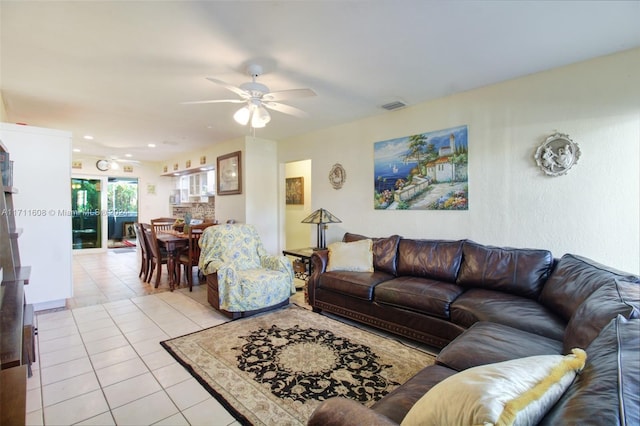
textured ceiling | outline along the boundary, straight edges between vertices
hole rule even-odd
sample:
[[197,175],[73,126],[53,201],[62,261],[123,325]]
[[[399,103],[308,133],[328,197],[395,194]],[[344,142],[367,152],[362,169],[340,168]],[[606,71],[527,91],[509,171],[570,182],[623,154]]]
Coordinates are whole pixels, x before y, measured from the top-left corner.
[[[397,99],[409,105],[607,54],[640,46],[640,2],[636,1],[381,1],[0,1],[0,85],[9,121],[72,131],[74,144],[88,155],[119,156],[129,153],[139,160],[162,161],[184,151],[250,134],[250,130],[232,121],[237,104],[181,105],[183,101],[236,98],[234,93],[205,79],[210,76],[237,86],[251,79],[245,74],[246,64],[254,62],[263,66],[265,73],[257,79],[274,91],[296,88],[312,88],[318,96],[286,102],[310,114],[304,119],[272,111],[272,120],[265,128],[255,130],[258,137],[277,140],[377,114],[391,114],[379,106]],[[94,135],[93,142],[82,139],[85,134]],[[158,144],[156,149],[147,148],[148,143]]]

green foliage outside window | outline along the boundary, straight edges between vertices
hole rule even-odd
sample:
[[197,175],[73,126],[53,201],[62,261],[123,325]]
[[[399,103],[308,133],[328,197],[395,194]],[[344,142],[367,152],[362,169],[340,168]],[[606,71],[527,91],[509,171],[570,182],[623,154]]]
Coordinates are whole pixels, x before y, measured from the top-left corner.
[[137,184],[133,184],[128,182],[119,182],[115,183],[108,184],[107,199],[107,204],[109,211],[122,213],[123,212],[137,212]]

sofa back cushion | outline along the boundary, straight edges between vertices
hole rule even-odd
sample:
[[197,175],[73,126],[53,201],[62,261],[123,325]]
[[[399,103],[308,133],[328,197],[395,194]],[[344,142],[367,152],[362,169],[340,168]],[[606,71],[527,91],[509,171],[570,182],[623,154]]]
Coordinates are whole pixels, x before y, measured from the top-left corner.
[[587,361],[583,370],[540,424],[545,425],[640,425],[640,382],[640,320],[634,319],[628,320],[619,315],[609,322],[587,348]]
[[621,315],[627,319],[640,318],[640,284],[616,279],[612,283],[607,283],[593,292],[577,309],[571,318],[565,331],[563,346],[564,353],[568,353],[573,348],[577,347],[585,349],[598,334],[604,326],[617,316]]
[[373,265],[375,270],[388,273],[396,276],[396,261],[399,241],[401,237],[398,235],[393,235],[389,237],[381,238],[371,238],[362,235],[350,233],[346,233],[343,237],[343,242],[352,242],[370,238],[373,241],[372,251],[373,249]]
[[613,285],[616,279],[639,283],[640,278],[623,272],[618,271],[583,257],[571,254],[565,254],[558,262],[550,277],[545,284],[540,296],[540,302],[547,307],[569,321],[579,306],[598,288],[608,283]]
[[397,274],[400,276],[407,276],[422,277],[454,283],[459,270],[462,259],[462,247],[463,241],[431,240],[413,239],[401,239],[398,248],[398,261]]
[[505,248],[486,246],[469,241],[465,241],[463,245],[463,260],[457,280],[458,284],[465,287],[476,287],[505,292],[533,299],[538,298],[544,284],[550,273],[553,263],[553,257],[550,251],[546,250]]

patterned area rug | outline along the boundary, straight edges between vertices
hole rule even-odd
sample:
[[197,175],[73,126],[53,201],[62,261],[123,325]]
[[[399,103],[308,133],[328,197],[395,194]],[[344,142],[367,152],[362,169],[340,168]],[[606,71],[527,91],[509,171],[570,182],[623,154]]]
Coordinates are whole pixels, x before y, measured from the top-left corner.
[[160,343],[215,397],[243,424],[262,425],[303,425],[320,402],[331,397],[340,396],[356,400],[369,406],[406,381],[425,366],[433,364],[433,356],[403,344],[345,324],[295,305],[280,310],[230,322]]

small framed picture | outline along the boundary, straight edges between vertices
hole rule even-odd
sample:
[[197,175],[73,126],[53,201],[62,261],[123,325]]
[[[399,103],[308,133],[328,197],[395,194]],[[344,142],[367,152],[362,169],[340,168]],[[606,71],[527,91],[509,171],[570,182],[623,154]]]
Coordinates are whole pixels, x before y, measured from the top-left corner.
[[123,222],[123,229],[122,234],[123,238],[135,238],[136,236],[134,228],[134,222]]
[[217,195],[223,195],[242,194],[242,178],[241,155],[241,151],[236,152],[217,157]]
[[304,204],[304,177],[294,177],[292,178],[286,178],[286,204],[297,205]]

